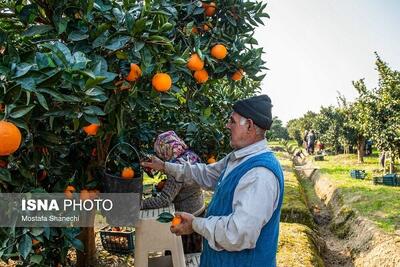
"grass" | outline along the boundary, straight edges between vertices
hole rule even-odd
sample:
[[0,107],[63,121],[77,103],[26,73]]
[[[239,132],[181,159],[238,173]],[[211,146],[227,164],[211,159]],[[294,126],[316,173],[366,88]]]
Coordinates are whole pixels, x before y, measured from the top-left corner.
[[319,256],[318,250],[315,244],[316,242],[315,237],[314,239],[315,234],[310,228],[306,226],[301,224],[285,223],[281,223],[277,257],[277,266],[307,267],[316,266],[324,266],[322,259]]
[[281,221],[285,222],[300,223],[304,224],[310,227],[314,227],[312,216],[307,206],[305,201],[305,197],[303,189],[293,171],[292,167],[292,163],[288,157],[285,154],[277,152],[276,154],[280,161],[283,168],[285,181],[285,190],[282,208],[281,213]]
[[[382,172],[379,170],[378,159],[378,154],[373,154],[372,156],[364,158],[364,164],[357,164],[357,155],[349,154],[344,155],[326,156],[324,161],[314,163],[320,167],[321,174],[330,178],[340,191],[343,200],[343,204],[355,209],[360,215],[365,217],[372,221],[379,227],[385,231],[391,233],[400,229],[400,187],[393,187],[381,185],[373,185],[372,180],[372,176],[381,176]],[[365,180],[353,179],[349,175],[351,169],[358,169],[365,170],[368,174]]]

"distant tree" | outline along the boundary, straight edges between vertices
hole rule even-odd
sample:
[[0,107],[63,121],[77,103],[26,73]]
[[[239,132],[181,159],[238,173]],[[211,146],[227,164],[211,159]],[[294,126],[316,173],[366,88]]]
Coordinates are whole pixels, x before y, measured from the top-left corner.
[[340,138],[343,134],[343,129],[344,117],[338,108],[333,106],[327,107],[321,107],[320,113],[316,117],[314,122],[314,126],[317,131],[318,135],[318,139],[328,147],[331,147],[337,154],[342,146]]
[[289,138],[290,138],[296,141],[299,146],[301,146],[303,141],[303,135],[304,131],[302,128],[301,119],[291,119],[293,120],[289,120],[286,127],[288,132]]
[[274,117],[273,120],[270,131],[267,132],[267,136],[268,140],[277,140],[279,139],[288,140],[289,138],[288,130],[282,125],[282,121],[276,117]]
[[353,83],[363,101],[362,117],[364,126],[369,135],[380,151],[385,151],[389,153],[391,159],[390,172],[393,172],[394,162],[400,155],[400,72],[393,70],[376,54],[376,67],[379,77],[378,88],[370,90],[368,90],[363,80],[360,80]]

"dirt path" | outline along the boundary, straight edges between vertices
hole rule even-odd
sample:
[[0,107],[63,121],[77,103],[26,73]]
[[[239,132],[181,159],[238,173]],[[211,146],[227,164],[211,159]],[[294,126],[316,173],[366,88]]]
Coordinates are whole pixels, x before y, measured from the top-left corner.
[[347,245],[348,240],[339,238],[331,231],[330,226],[332,219],[332,212],[316,195],[311,179],[307,175],[313,175],[316,171],[303,165],[303,167],[308,170],[302,173],[306,175],[299,175],[299,178],[307,197],[307,203],[313,216],[316,227],[314,230],[318,233],[321,252],[321,257],[324,261],[326,267],[349,267],[354,266],[349,249]]

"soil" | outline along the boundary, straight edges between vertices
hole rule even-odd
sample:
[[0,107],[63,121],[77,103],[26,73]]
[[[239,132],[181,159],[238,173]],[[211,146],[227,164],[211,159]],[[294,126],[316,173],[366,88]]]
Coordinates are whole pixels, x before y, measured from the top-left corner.
[[357,212],[344,205],[338,189],[334,185],[328,178],[321,176],[320,171],[305,162],[296,162],[296,164],[302,164],[302,166],[296,168],[298,172],[300,179],[309,179],[313,182],[315,191],[317,198],[313,198],[313,202],[308,204],[313,215],[319,237],[322,257],[327,267],[368,266],[382,266],[395,267],[400,266],[400,235],[387,233],[380,229],[369,220],[358,215]]

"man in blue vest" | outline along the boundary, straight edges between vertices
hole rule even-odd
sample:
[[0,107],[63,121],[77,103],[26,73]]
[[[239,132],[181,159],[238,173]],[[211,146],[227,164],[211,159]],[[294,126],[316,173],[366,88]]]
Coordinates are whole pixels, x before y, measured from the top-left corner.
[[178,181],[190,179],[207,189],[215,191],[213,197],[207,209],[206,217],[202,218],[186,213],[176,212],[182,219],[182,224],[171,227],[171,231],[178,235],[184,235],[196,232],[204,237],[203,250],[200,263],[200,267],[265,267],[276,266],[276,257],[279,229],[280,211],[283,197],[284,181],[283,174],[280,164],[267,146],[265,134],[272,124],[271,101],[267,95],[260,95],[235,102],[233,111],[226,126],[231,131],[230,145],[234,150],[224,158],[217,162],[209,165],[201,164],[192,165],[188,163],[182,165],[164,162],[154,156],[151,163],[142,163],[143,166],[163,171]]

